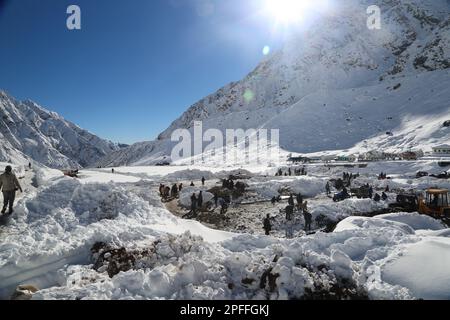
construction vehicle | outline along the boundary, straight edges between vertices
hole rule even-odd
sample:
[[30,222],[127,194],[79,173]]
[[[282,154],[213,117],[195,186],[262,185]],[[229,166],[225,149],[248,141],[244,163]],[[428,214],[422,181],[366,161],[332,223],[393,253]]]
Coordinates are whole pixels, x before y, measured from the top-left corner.
[[448,220],[450,217],[449,194],[449,190],[445,189],[439,189],[428,189],[425,194],[426,194],[425,198],[422,196],[419,200],[419,213],[431,216],[435,218]]

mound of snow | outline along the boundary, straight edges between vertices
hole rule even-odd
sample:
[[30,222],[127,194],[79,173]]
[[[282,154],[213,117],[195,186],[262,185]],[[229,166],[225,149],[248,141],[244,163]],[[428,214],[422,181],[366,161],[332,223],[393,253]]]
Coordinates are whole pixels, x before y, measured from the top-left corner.
[[413,244],[409,245],[397,256],[393,256],[389,257],[389,261],[382,267],[382,279],[387,282],[394,285],[399,285],[408,288],[416,298],[433,300],[437,299],[450,300],[450,239],[444,238],[436,238],[434,239],[429,239]]
[[378,229],[387,228],[394,229],[406,235],[408,234],[412,235],[415,234],[415,230],[406,224],[399,222],[380,219],[371,218],[363,217],[349,217],[339,223],[333,232],[340,232],[352,230],[365,229]]
[[435,230],[433,231],[441,230],[446,228],[444,224],[440,221],[433,218],[425,215],[421,215],[417,213],[391,213],[393,214],[380,215],[375,218],[382,219],[392,221],[400,222],[408,225],[415,230]]

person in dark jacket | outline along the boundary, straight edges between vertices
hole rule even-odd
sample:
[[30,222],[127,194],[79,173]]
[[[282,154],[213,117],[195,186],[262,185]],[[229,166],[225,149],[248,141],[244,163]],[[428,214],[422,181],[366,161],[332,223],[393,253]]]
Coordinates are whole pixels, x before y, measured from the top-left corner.
[[204,177],[203,176],[201,180],[203,187],[205,184],[206,179]]
[[302,205],[304,200],[302,195],[300,192],[297,196],[297,205],[300,206]]
[[203,204],[203,194],[201,190],[199,193],[199,195],[197,199],[198,204],[198,208],[202,208]]
[[294,210],[294,206],[293,205],[289,205],[285,208],[286,214],[286,220],[288,221],[292,221],[293,219]]
[[193,187],[195,186],[194,182],[192,180],[190,186]]
[[388,197],[386,193],[384,191],[382,194],[382,200],[385,201],[389,198]]
[[381,200],[381,196],[377,193],[376,193],[373,200],[376,202],[380,202]]
[[290,206],[294,206],[295,205],[294,200],[294,198],[292,194],[291,195],[289,199],[288,198],[288,203]]
[[276,197],[272,197],[271,201],[272,205],[275,205],[277,201],[277,198]]
[[311,213],[307,210],[307,208],[303,210],[303,214],[305,222],[305,232],[311,231],[312,217]]
[[217,193],[214,193],[214,197],[213,198],[215,206],[216,209],[218,206],[218,200],[219,198]]
[[193,216],[196,216],[197,207],[198,201],[196,196],[195,193],[191,196],[191,212],[189,212],[193,214]]
[[178,190],[179,192],[177,184],[174,184],[172,187],[171,191],[171,195],[174,199],[175,198],[178,196]]
[[3,208],[0,213],[4,214],[8,207],[9,209],[8,215],[13,213],[13,208],[17,190],[20,190],[20,192],[23,192],[22,188],[17,178],[12,171],[12,166],[7,166],[4,173],[0,177],[0,190],[2,190],[4,202],[3,204]]
[[268,213],[267,215],[263,222],[263,228],[265,231],[265,235],[270,235],[270,232],[272,228],[270,220],[270,216]]

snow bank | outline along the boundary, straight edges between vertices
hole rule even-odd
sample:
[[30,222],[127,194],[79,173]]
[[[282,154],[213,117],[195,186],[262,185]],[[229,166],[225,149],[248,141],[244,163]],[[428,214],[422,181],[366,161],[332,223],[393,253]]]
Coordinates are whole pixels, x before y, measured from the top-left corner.
[[300,193],[306,197],[314,197],[325,191],[326,180],[313,177],[268,178],[270,179],[258,177],[249,180],[250,189],[256,192],[258,196],[264,199],[271,199],[272,197],[280,195],[280,191],[284,189],[296,194]]
[[434,239],[427,239],[414,244],[408,245],[402,250],[400,254],[395,254],[389,257],[387,262],[381,267],[381,276],[384,281],[407,288],[415,298],[431,300],[450,300],[450,273],[449,269],[450,261],[450,239],[446,238],[436,238]]
[[373,218],[359,217],[349,217],[339,223],[333,232],[339,232],[352,230],[365,229],[376,229],[389,228],[397,230],[405,235],[410,234],[415,234],[414,230],[406,224],[394,221]]
[[421,215],[417,213],[394,213],[392,214],[380,215],[375,218],[382,219],[392,221],[400,222],[405,224],[409,226],[415,230],[432,230],[436,231],[445,229],[446,227],[441,221],[433,219],[431,216]]

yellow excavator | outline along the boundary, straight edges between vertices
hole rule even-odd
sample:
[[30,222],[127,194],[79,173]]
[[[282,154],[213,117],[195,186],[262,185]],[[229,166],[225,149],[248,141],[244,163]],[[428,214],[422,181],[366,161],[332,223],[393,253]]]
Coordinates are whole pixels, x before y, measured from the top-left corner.
[[450,219],[449,193],[450,190],[433,188],[434,189],[428,189],[425,193],[425,197],[422,196],[419,200],[419,213],[426,215],[432,216],[432,217],[444,220]]

